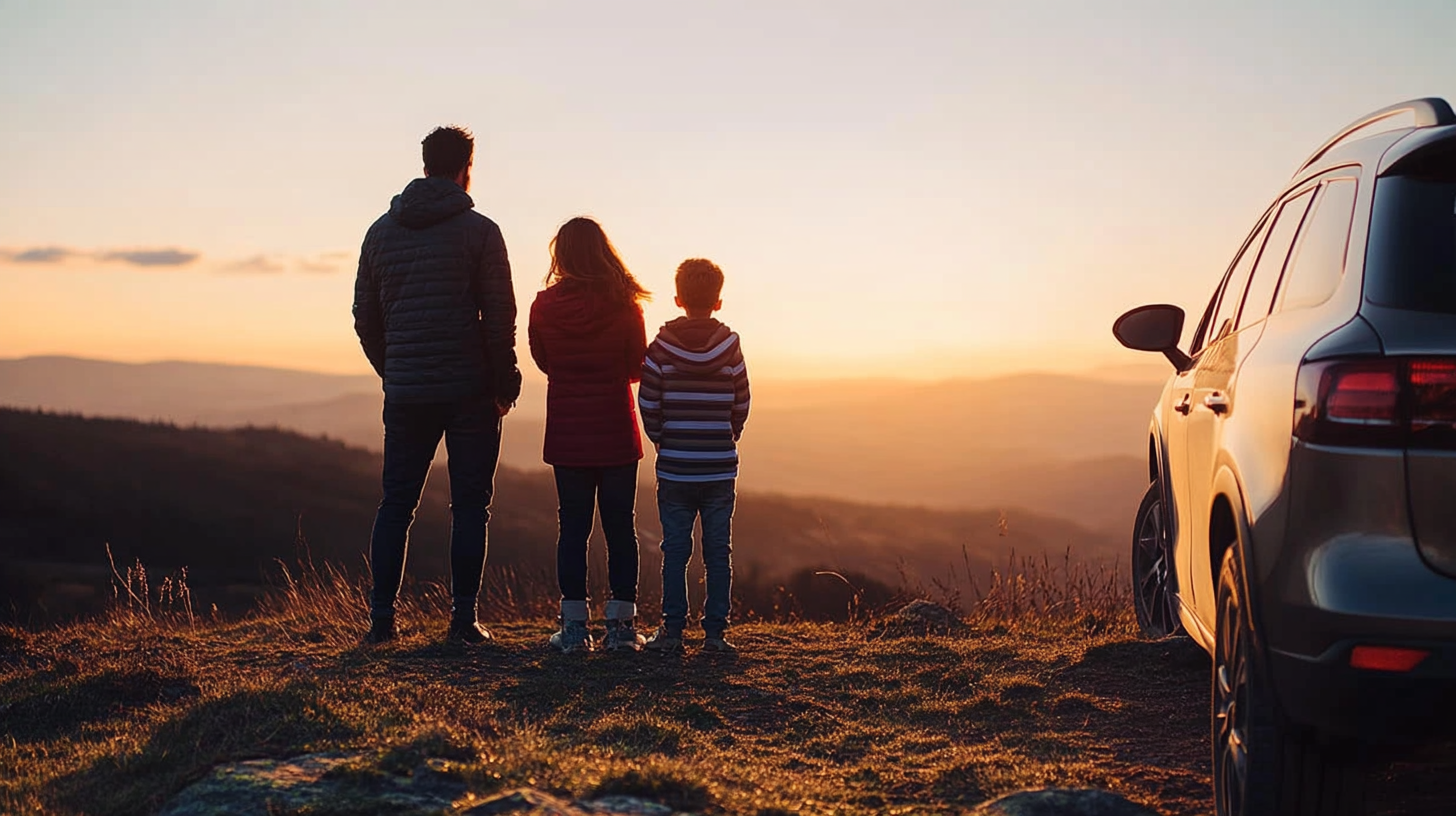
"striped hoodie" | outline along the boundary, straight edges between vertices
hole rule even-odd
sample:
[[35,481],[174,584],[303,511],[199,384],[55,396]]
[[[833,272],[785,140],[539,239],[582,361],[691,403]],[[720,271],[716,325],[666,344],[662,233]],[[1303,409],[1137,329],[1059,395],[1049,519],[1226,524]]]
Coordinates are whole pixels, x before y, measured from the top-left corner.
[[716,319],[683,317],[664,325],[647,350],[639,391],[639,406],[647,437],[660,446],[656,467],[658,478],[670,481],[704,482],[734,479],[738,474],[737,443],[749,413],[750,400],[749,383],[738,335]]

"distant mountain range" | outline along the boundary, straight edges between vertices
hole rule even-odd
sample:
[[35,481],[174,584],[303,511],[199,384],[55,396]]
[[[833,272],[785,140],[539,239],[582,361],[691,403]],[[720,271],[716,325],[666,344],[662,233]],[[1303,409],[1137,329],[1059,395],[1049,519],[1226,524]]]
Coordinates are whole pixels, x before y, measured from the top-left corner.
[[[924,383],[881,379],[818,381],[755,381],[753,413],[743,440],[742,487],[747,490],[951,509],[1024,509],[1040,515],[1064,517],[1088,527],[1120,531],[1127,526],[1146,482],[1145,441],[1147,419],[1161,387],[1160,368],[1140,364],[1120,367],[1099,377],[1033,374]],[[0,405],[221,427],[279,427],[378,450],[382,443],[380,387],[373,376],[341,376],[277,369],[178,362],[135,365],[57,357],[0,360]],[[545,381],[530,369],[518,410],[506,420],[502,464],[529,471],[541,468]]]

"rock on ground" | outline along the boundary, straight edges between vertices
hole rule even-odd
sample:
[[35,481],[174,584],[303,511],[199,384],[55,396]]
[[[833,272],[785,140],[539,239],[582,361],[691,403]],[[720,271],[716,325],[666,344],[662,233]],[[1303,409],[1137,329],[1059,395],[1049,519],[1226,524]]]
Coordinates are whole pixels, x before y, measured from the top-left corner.
[[674,816],[675,811],[668,806],[627,796],[611,796],[585,801],[572,802],[536,790],[521,789],[502,794],[453,812],[463,816],[493,816],[497,814],[512,814],[516,816]]
[[300,756],[285,760],[254,760],[220,765],[203,778],[184,789],[163,808],[159,816],[270,816],[275,813],[311,810],[390,813],[395,816],[423,816],[428,813],[455,816],[490,816],[497,813],[518,816],[675,816],[672,807],[628,796],[609,796],[583,801],[569,801],[537,790],[520,789],[482,799],[467,795],[466,786],[452,775],[440,760],[428,760],[408,775],[393,775],[368,768],[369,754],[327,753]]
[[1006,795],[980,806],[973,811],[974,816],[1158,816],[1154,812],[1110,792],[1092,789],[1051,789],[1021,791]]
[[403,813],[440,812],[466,793],[465,785],[427,763],[407,777],[364,771],[350,772],[361,755],[338,753],[304,755],[286,760],[252,760],[218,766],[207,776],[181,791],[161,812],[161,816],[203,816],[208,813],[223,816],[267,816],[280,810],[286,811],[367,804],[384,812]]
[[929,600],[914,600],[893,614],[879,621],[875,627],[876,635],[880,637],[896,637],[961,634],[969,628],[949,608]]

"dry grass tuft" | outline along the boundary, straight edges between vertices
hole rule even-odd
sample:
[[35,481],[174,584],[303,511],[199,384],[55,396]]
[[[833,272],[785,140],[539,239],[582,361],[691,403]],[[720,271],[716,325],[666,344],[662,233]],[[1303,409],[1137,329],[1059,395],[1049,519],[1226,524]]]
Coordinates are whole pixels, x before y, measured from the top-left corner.
[[969,618],[977,623],[1041,626],[1049,622],[1069,622],[1082,626],[1092,633],[1119,631],[1125,634],[1135,634],[1135,621],[1130,613],[1132,607],[1130,580],[1118,564],[1090,564],[1073,560],[1069,548],[1059,565],[1045,555],[1040,558],[1017,557],[1014,550],[1009,553],[1005,570],[995,570],[985,592],[972,580],[975,599],[969,609]]

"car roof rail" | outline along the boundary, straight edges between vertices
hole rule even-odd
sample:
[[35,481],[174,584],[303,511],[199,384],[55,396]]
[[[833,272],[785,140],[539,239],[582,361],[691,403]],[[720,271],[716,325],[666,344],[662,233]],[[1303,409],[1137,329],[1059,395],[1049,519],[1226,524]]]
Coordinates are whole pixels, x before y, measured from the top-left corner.
[[1456,124],[1456,112],[1446,100],[1436,97],[1426,97],[1398,103],[1370,113],[1354,121],[1342,129],[1317,149],[1300,167],[1296,174],[1302,172],[1335,147],[1357,135],[1363,130],[1384,120],[1409,113],[1414,119],[1413,127],[1421,128]]

